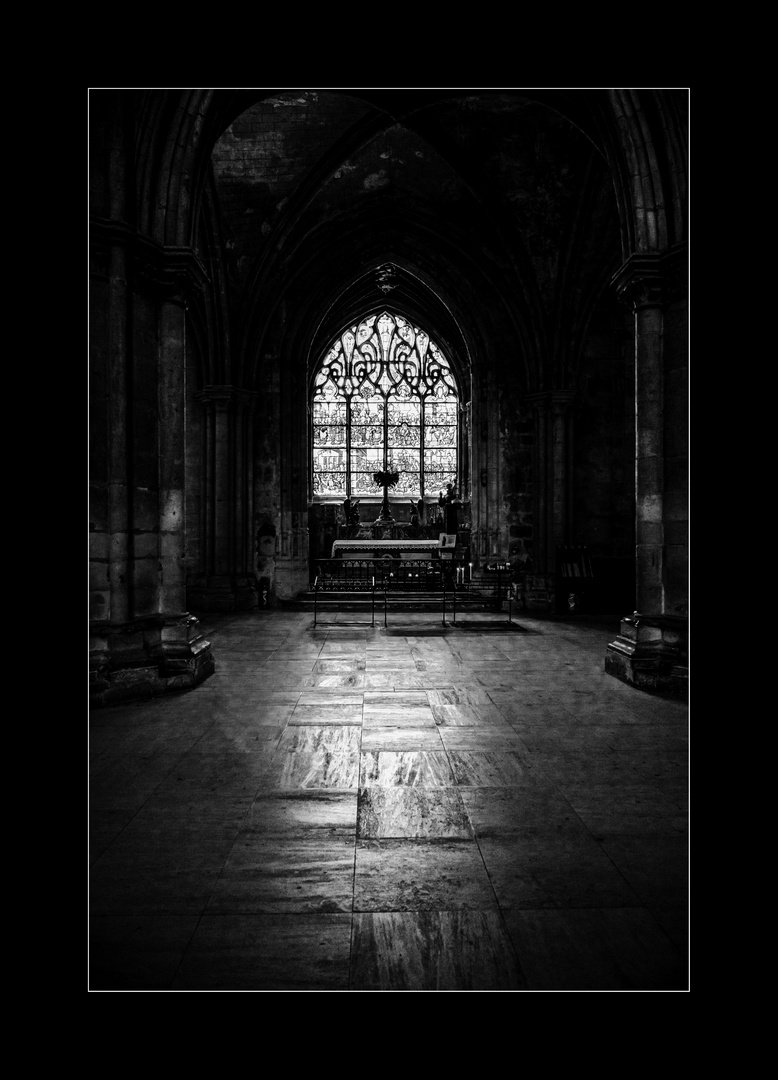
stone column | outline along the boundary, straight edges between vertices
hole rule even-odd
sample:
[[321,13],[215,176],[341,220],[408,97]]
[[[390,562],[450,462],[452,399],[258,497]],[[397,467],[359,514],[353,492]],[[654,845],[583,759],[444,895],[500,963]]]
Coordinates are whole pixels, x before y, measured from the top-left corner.
[[571,542],[571,492],[572,482],[571,459],[571,437],[569,427],[569,410],[574,394],[565,390],[551,393],[550,403],[551,413],[551,479],[552,483],[551,498],[551,549],[549,556],[553,556],[555,565],[557,545]]
[[548,402],[548,394],[534,394],[527,397],[534,410],[536,435],[535,443],[534,478],[533,486],[535,495],[534,532],[535,571],[539,575],[549,571],[549,500],[551,489],[547,452]]
[[527,400],[533,405],[536,417],[536,456],[535,475],[536,507],[536,533],[535,544],[537,573],[554,573],[556,545],[570,542],[571,519],[571,446],[569,426],[569,408],[574,396],[572,391],[556,391],[530,395]]
[[636,528],[636,587],[635,612],[622,619],[620,636],[608,647],[605,665],[607,671],[622,680],[643,688],[675,691],[685,689],[686,619],[667,610],[665,550],[666,508],[665,504],[667,399],[665,392],[665,372],[667,351],[665,312],[668,301],[667,256],[650,254],[631,257],[612,282],[620,297],[634,311],[636,416],[635,444]]
[[209,386],[195,395],[204,410],[204,477],[205,535],[203,547],[203,565],[189,589],[190,604],[206,611],[248,610],[258,605],[257,581],[252,566],[252,490],[253,414],[257,394],[230,385]]
[[[305,368],[298,361],[282,355],[278,357],[279,373],[279,404],[278,475],[279,479],[277,529],[278,543],[275,556],[274,579],[275,601],[292,600],[309,588],[310,578],[308,519],[309,477],[308,438],[308,392]],[[362,520],[366,520],[368,514],[364,501],[360,507]]]
[[544,578],[545,601],[538,600],[538,606],[553,606],[556,586],[556,549],[558,545],[570,542],[572,525],[571,515],[572,497],[572,456],[570,422],[570,408],[574,395],[572,391],[561,390],[530,395],[526,398],[535,411],[534,526],[533,530],[534,576]]
[[[109,434],[105,469],[110,497],[109,525],[111,536],[109,563],[112,599],[107,617],[93,622],[91,699],[97,705],[191,688],[215,670],[209,642],[202,637],[197,619],[186,611],[184,555],[185,369],[185,296],[203,275],[192,251],[163,249],[112,223],[95,225],[94,248],[112,245],[111,272],[114,281],[105,400],[95,404],[92,428]],[[93,350],[94,370],[106,372],[106,364],[99,350]]]
[[110,600],[106,615],[111,622],[125,622],[130,616],[128,583],[130,578],[129,501],[128,496],[126,390],[127,368],[127,279],[126,252],[123,244],[112,247],[110,259],[110,290],[111,330],[109,370],[107,393],[108,432],[109,520],[108,575]]
[[[471,449],[473,465],[471,493],[471,513],[472,517],[471,550],[475,565],[479,567],[492,559],[494,553],[507,554],[507,531],[504,527],[501,490],[503,471],[503,456],[500,435],[500,396],[487,367],[481,367],[474,382],[474,392],[471,405],[472,433]],[[506,550],[499,552],[505,538]]]
[[183,560],[185,544],[184,534],[185,490],[184,480],[185,444],[185,305],[182,300],[162,302],[159,317],[158,439],[159,505],[159,576],[158,599],[160,613],[167,615],[180,615],[186,610],[186,586]]

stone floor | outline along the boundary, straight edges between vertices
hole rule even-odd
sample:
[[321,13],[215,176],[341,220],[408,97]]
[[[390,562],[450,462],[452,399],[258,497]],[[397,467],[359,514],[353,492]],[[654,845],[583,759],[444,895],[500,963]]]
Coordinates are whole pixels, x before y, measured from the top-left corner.
[[313,629],[310,612],[249,613],[201,617],[216,659],[216,673],[192,692],[91,711],[90,991],[688,991],[687,705],[632,689],[604,673],[604,650],[618,628],[522,616],[512,628],[492,615],[471,616],[468,625],[443,627],[433,613],[395,613],[388,629],[369,627],[356,616],[337,616]]

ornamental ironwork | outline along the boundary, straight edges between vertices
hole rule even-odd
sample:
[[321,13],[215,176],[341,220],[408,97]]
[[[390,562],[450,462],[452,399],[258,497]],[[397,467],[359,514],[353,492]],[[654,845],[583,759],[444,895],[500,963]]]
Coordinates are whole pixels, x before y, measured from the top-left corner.
[[370,317],[344,331],[327,352],[315,378],[312,403],[313,491],[314,497],[339,497],[375,494],[374,473],[384,471],[391,460],[400,477],[392,492],[397,496],[434,497],[457,477],[458,391],[448,360],[429,335],[402,317],[386,312]]

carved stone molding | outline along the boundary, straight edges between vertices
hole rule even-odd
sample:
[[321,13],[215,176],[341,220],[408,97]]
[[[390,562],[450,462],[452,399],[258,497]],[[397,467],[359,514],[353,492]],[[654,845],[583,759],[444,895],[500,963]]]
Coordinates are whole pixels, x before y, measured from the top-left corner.
[[532,406],[536,411],[541,412],[553,411],[554,414],[559,415],[563,414],[575,400],[575,390],[559,390],[557,391],[549,391],[530,394],[525,396],[524,400]]
[[686,694],[688,685],[688,621],[681,617],[665,615],[651,616],[637,612],[621,620],[620,635],[606,647],[605,671],[610,675],[639,689],[682,696]]
[[120,624],[94,623],[91,629],[90,658],[90,701],[92,705],[102,706],[193,688],[216,671],[210,643],[201,632],[198,619],[186,611],[175,614],[151,616]]
[[195,394],[196,400],[200,402],[205,409],[214,408],[223,411],[244,409],[250,411],[255,407],[259,396],[256,391],[251,391],[228,384],[208,386]]
[[382,293],[387,294],[395,288],[397,284],[395,279],[396,269],[392,263],[386,263],[376,270],[376,284]]
[[208,282],[208,274],[192,248],[175,247],[162,247],[143,238],[139,238],[134,250],[136,272],[141,280],[150,290],[161,298],[184,303],[194,292],[204,289]]
[[686,245],[681,245],[667,252],[635,254],[631,256],[612,279],[611,284],[620,300],[633,310],[649,307],[662,307],[684,297],[688,291],[687,274],[688,270]]
[[209,281],[207,272],[194,250],[189,247],[165,247],[138,234],[123,222],[103,219],[93,219],[90,224],[90,239],[94,247],[118,245],[125,247],[131,259],[136,280],[141,286],[160,298],[183,304],[196,291],[204,289]]

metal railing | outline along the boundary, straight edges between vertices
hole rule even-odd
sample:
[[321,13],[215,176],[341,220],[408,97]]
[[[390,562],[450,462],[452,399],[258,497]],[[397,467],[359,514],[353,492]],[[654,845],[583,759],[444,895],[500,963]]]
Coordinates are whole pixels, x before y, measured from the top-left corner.
[[[319,593],[363,594],[369,592],[371,596],[371,626],[375,625],[376,592],[383,593],[384,609],[384,627],[388,625],[389,597],[393,594],[411,603],[414,598],[421,601],[424,596],[439,598],[442,606],[442,623],[446,625],[447,606],[451,604],[452,624],[456,626],[457,596],[470,591],[469,564],[463,559],[398,559],[382,557],[352,559],[348,558],[315,560],[314,595],[314,626],[317,626]],[[498,596],[500,591],[498,578]]]

